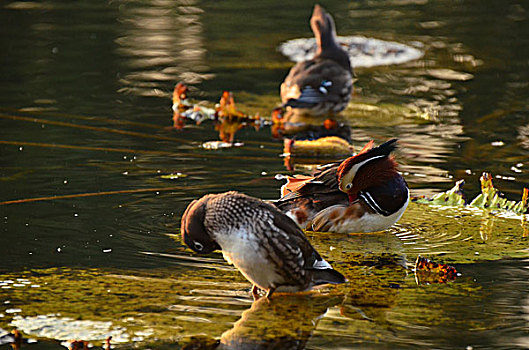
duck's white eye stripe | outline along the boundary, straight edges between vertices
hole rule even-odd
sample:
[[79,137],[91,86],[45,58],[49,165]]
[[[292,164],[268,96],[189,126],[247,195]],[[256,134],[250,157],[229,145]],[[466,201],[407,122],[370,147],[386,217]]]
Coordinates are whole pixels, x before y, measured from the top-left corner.
[[203,245],[199,242],[194,241],[193,243],[195,248],[199,251],[201,251],[203,249]]

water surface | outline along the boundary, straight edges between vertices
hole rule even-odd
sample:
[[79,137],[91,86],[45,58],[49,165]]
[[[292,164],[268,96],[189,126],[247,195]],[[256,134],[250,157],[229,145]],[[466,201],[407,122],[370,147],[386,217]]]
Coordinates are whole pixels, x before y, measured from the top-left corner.
[[[311,36],[308,21],[313,3],[290,1],[152,1],[68,2],[51,0],[40,2],[7,1],[1,5],[0,106],[0,202],[40,198],[40,200],[1,205],[0,328],[9,330],[16,326],[38,342],[27,347],[61,348],[56,341],[82,337],[100,346],[109,333],[120,347],[181,348],[187,346],[210,348],[269,347],[280,348],[506,348],[528,348],[527,230],[518,219],[508,219],[484,211],[411,204],[401,221],[388,231],[366,235],[307,234],[317,250],[350,280],[348,284],[301,295],[279,297],[271,303],[251,301],[249,283],[217,253],[202,258],[191,253],[178,239],[180,215],[190,200],[208,193],[235,189],[265,199],[277,198],[280,184],[273,175],[285,172],[282,143],[272,139],[269,127],[241,129],[235,136],[245,146],[213,151],[198,146],[219,136],[210,122],[172,129],[171,94],[177,80],[189,84],[191,97],[214,106],[224,89],[233,91],[240,110],[267,118],[279,102],[278,87],[292,63],[276,49],[287,40]],[[333,1],[322,3],[335,17],[339,35],[359,35],[413,46],[424,51],[422,58],[402,64],[355,69],[358,78],[352,104],[343,114],[352,127],[353,144],[357,150],[371,138],[380,143],[395,136],[401,140],[396,156],[413,195],[431,195],[449,189],[456,179],[465,179],[469,199],[479,193],[479,176],[484,170],[493,173],[495,185],[511,199],[519,200],[528,180],[529,121],[527,7],[522,1],[418,1],[364,1],[352,3]],[[455,266],[462,276],[446,283],[433,277],[415,276],[410,267],[419,255]],[[171,180],[163,176],[181,173]]]

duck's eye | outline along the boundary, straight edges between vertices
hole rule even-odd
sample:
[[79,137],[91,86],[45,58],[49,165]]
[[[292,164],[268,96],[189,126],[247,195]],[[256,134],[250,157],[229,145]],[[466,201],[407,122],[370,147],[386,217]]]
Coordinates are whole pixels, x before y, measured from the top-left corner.
[[352,188],[352,183],[348,183],[345,187],[345,189],[349,190],[350,189]]
[[201,250],[205,247],[202,246],[204,245],[199,242],[194,241],[193,243],[196,250],[199,251],[203,251]]

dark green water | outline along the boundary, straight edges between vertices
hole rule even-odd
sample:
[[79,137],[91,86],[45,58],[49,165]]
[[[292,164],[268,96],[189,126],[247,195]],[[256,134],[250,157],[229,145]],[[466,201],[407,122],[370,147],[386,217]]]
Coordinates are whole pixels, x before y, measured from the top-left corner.
[[[528,242],[519,219],[507,219],[476,210],[446,209],[412,203],[400,223],[386,232],[367,235],[307,234],[319,251],[352,281],[346,285],[313,294],[276,298],[271,304],[251,301],[250,284],[217,253],[209,257],[195,257],[178,239],[180,215],[189,201],[206,193],[236,189],[264,199],[278,198],[280,184],[272,176],[286,172],[281,156],[283,144],[272,139],[269,128],[239,130],[235,138],[245,146],[208,152],[199,144],[219,137],[210,123],[172,130],[171,93],[176,82],[185,81],[191,88],[190,97],[214,105],[224,89],[233,91],[240,109],[267,117],[279,101],[278,88],[292,63],[276,49],[285,40],[311,36],[308,22],[313,4],[305,1],[159,1],[82,1],[2,2],[0,8],[0,202],[110,191],[105,195],[62,198],[0,205],[0,327],[9,331],[16,325],[28,336],[42,340],[28,348],[61,348],[54,340],[82,337],[100,346],[104,334],[112,334],[116,346],[162,348],[213,348],[221,338],[220,348],[376,348],[510,349],[529,347]],[[456,179],[465,179],[469,199],[479,193],[479,176],[484,170],[493,173],[495,185],[511,199],[520,200],[522,188],[529,186],[529,7],[522,1],[395,1],[321,2],[335,17],[339,35],[359,35],[421,47],[424,57],[404,64],[355,69],[358,79],[352,107],[344,112],[353,128],[353,145],[358,148],[371,138],[379,143],[395,136],[401,140],[397,158],[413,195],[430,195],[450,188]],[[425,283],[402,265],[413,262],[418,254],[455,266],[462,275],[450,283]],[[185,175],[172,181],[161,176],[178,173]]]

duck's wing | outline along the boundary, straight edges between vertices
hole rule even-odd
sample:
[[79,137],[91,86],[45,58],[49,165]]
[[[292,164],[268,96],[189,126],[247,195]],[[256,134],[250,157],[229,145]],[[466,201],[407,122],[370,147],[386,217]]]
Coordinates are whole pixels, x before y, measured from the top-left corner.
[[274,226],[280,229],[281,233],[287,234],[289,238],[286,244],[291,252],[303,258],[297,261],[303,263],[301,270],[297,265],[293,271],[296,274],[301,274],[307,277],[305,283],[312,285],[316,285],[328,283],[342,283],[346,282],[345,277],[340,273],[332,268],[332,266],[324,259],[321,256],[310,243],[301,229],[295,223],[295,222],[278,210],[274,208]]
[[337,166],[333,166],[317,173],[314,177],[300,175],[296,175],[292,177],[286,176],[287,182],[282,188],[282,197],[278,201],[285,201],[300,197],[310,197],[316,195],[332,194],[336,192],[341,192],[338,187],[337,177],[336,179]]
[[274,238],[281,236],[277,241],[282,242],[283,246],[282,251],[286,248],[287,254],[291,257],[295,257],[299,265],[295,268],[296,272],[298,267],[322,269],[327,268],[332,268],[319,254],[310,243],[301,229],[294,221],[276,208],[266,203],[265,205],[270,208],[270,212],[272,216],[273,226],[277,230],[272,230],[271,235],[273,245],[278,245]]
[[312,267],[331,268],[329,264],[325,262],[318,253],[312,246],[305,236],[303,232],[296,223],[271,204],[260,201],[256,201],[247,205],[256,206],[261,215],[264,220],[256,220],[256,224],[260,226],[256,232],[260,237],[259,241],[260,245],[259,249],[267,256],[267,259],[275,268],[276,273],[282,276],[284,281],[284,285],[294,285],[307,287],[310,283],[311,275],[307,270],[307,266]]
[[286,179],[287,182],[281,187],[281,196],[282,198],[287,195],[291,193],[295,193],[307,183],[313,180],[315,178],[311,176],[299,175],[295,175],[293,176],[281,176],[281,179]]

